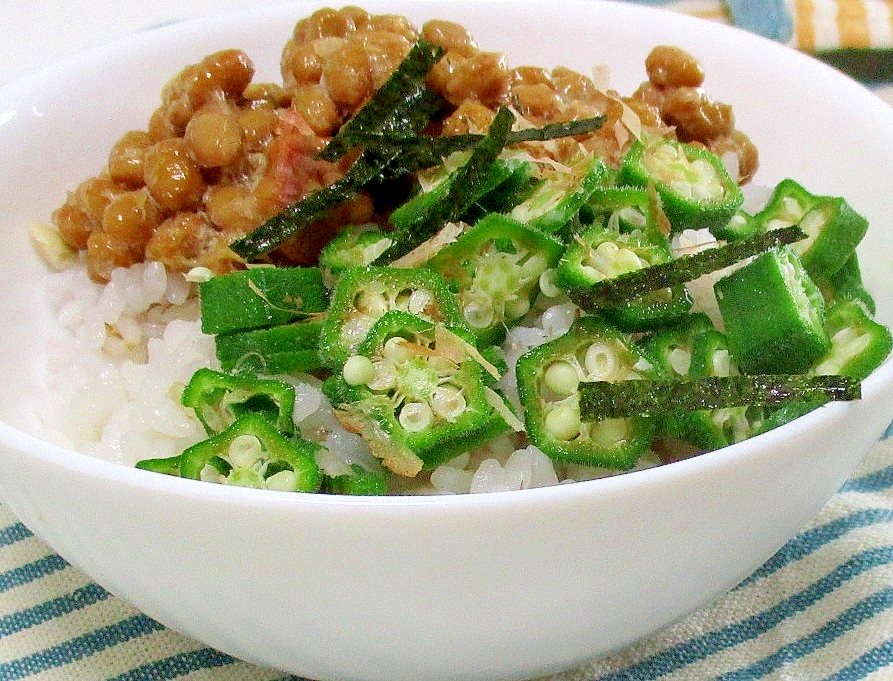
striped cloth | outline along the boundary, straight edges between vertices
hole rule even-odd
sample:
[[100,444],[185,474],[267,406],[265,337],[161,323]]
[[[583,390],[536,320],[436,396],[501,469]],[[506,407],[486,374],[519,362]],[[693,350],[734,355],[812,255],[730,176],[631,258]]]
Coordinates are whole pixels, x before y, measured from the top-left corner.
[[886,50],[893,49],[893,3],[888,0],[759,0],[649,0],[645,0],[645,4],[658,5],[671,9],[729,23],[809,52],[825,52],[839,50]]
[[[893,436],[892,426],[887,438],[878,443],[851,478],[812,522],[760,569],[725,596],[655,636],[583,668],[551,677],[550,681],[674,681],[697,679],[748,681],[774,679],[844,681],[893,679]],[[283,681],[296,678],[243,663],[166,629],[101,588],[54,553],[4,509],[0,510],[0,679],[133,681],[181,679],[193,681]]]
[[[679,623],[619,653],[573,671],[550,677],[549,681],[678,681],[695,679],[824,681],[893,680],[893,425],[885,439],[878,443],[857,471],[808,526],[753,575],[729,593]],[[296,678],[241,662],[167,629],[110,594],[62,559],[0,506],[0,680],[223,681],[284,681]],[[893,0],[635,0],[735,25],[821,56],[873,83],[893,80],[893,61],[885,51],[893,49]],[[840,55],[856,54],[860,61],[832,61]]]

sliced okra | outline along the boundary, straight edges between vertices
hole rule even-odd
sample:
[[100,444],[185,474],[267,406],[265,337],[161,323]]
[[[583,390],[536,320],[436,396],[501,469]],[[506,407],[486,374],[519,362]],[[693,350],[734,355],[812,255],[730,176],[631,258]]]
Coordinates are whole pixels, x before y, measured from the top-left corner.
[[353,355],[376,321],[388,311],[399,310],[410,313],[431,322],[444,323],[452,327],[468,329],[448,281],[441,275],[429,268],[411,268],[367,267],[345,269],[332,293],[329,309],[321,330],[319,347],[320,359],[325,367],[340,368],[349,356]]
[[480,220],[453,243],[442,248],[426,265],[457,285],[457,297],[462,314],[482,346],[498,342],[504,337],[507,325],[511,325],[526,314],[539,290],[539,279],[547,269],[555,266],[564,249],[562,242],[551,236],[530,228],[503,215],[491,214]]
[[344,229],[321,250],[319,257],[319,266],[327,285],[332,286],[342,272],[348,268],[370,266],[392,244],[392,240],[385,234],[373,225],[362,225]]
[[827,332],[831,341],[831,348],[818,362],[813,369],[814,374],[838,374],[864,379],[885,360],[893,348],[893,338],[889,329],[873,320],[866,312],[859,302],[851,300],[843,300],[828,309],[825,323]]
[[311,319],[265,328],[215,335],[216,355],[224,372],[247,376],[310,373],[322,368],[318,350],[319,340],[323,325],[322,319]]
[[876,311],[876,304],[873,297],[864,286],[862,278],[858,255],[854,252],[837,271],[830,275],[820,275],[815,280],[828,306],[844,300],[854,300],[863,305],[869,314],[874,315]]
[[669,220],[674,232],[690,229],[704,229],[727,224],[743,203],[744,197],[736,182],[730,175],[722,159],[705,148],[661,137],[645,142],[636,140],[622,162],[620,177],[622,183],[642,187],[653,186],[661,199],[663,210]]
[[242,415],[223,431],[186,449],[180,456],[180,477],[253,488],[284,491],[317,492],[323,477],[315,460],[315,453],[320,446],[297,435],[285,436],[271,423],[259,414],[251,412]]
[[562,169],[550,169],[527,199],[514,206],[508,216],[532,228],[551,234],[559,232],[576,218],[580,210],[603,180],[607,170],[605,164],[596,156],[586,156]]
[[619,418],[586,418],[581,414],[579,386],[586,381],[632,381],[649,375],[654,369],[631,339],[614,326],[596,317],[583,317],[577,321],[565,335],[527,352],[517,361],[517,376],[519,397],[525,412],[526,431],[532,443],[554,460],[617,469],[630,469],[648,448],[654,429],[654,420],[639,417]]
[[813,195],[794,180],[786,179],[778,184],[765,208],[756,215],[754,219],[762,230],[770,230],[789,225],[798,225],[806,235],[805,239],[793,246],[807,272],[816,279],[830,276],[840,269],[852,254],[868,229],[868,221],[855,211],[844,198]]
[[825,329],[825,305],[821,294],[790,247],[783,246],[764,253],[715,283],[714,289],[733,358],[744,374],[791,374],[804,373],[831,348],[831,342]]
[[322,491],[329,494],[360,496],[381,496],[387,494],[388,488],[386,476],[381,472],[369,470],[358,464],[350,464],[351,472],[342,475],[332,476],[325,476],[322,485]]
[[509,431],[510,427],[505,418],[508,407],[504,399],[485,384],[483,367],[474,356],[476,352],[461,331],[450,330],[405,312],[394,310],[382,316],[341,370],[324,383],[324,391],[335,406],[337,416],[345,427],[362,435],[385,467],[398,475],[412,477]]
[[226,429],[241,416],[247,413],[261,413],[285,434],[294,432],[293,414],[295,399],[295,387],[283,381],[231,375],[207,368],[201,368],[195,372],[183,390],[181,400],[183,405],[192,409],[210,436]]
[[290,322],[325,310],[328,302],[321,271],[315,267],[271,267],[261,266],[233,272],[210,278],[199,285],[202,331],[209,335],[271,326]]

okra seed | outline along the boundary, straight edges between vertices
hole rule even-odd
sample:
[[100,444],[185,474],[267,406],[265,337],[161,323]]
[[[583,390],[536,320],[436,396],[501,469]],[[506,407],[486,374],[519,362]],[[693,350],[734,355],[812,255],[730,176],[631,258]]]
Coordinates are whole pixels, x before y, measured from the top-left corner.
[[383,391],[391,389],[395,387],[397,378],[395,369],[392,363],[388,361],[378,361],[373,363],[374,375],[366,384],[369,389],[375,391]]
[[452,386],[445,385],[438,387],[433,391],[431,401],[431,406],[435,414],[452,423],[465,412],[467,405],[466,399],[460,390]]
[[371,382],[375,376],[375,368],[372,361],[368,358],[362,355],[355,355],[348,358],[345,363],[343,369],[343,376],[345,381],[351,386],[365,385]]
[[530,301],[524,296],[519,296],[506,302],[506,316],[509,320],[523,317],[530,309]]
[[247,435],[240,435],[234,438],[228,449],[228,457],[233,468],[246,468],[250,467],[261,457],[262,451],[262,445],[259,439],[255,436],[246,434]]
[[667,358],[672,369],[678,374],[686,377],[688,374],[691,362],[691,353],[682,348],[675,347],[669,352]]
[[579,385],[579,378],[576,370],[569,362],[559,361],[553,363],[546,369],[543,380],[546,387],[557,394],[567,396],[575,393]]
[[551,411],[546,415],[544,424],[546,429],[555,439],[562,440],[570,440],[578,434],[580,429],[580,421],[578,412],[570,406],[562,405]]
[[433,420],[433,413],[431,408],[425,402],[410,402],[403,405],[398,418],[399,423],[405,430],[415,433],[420,432],[430,427]]
[[382,356],[395,364],[400,364],[408,360],[412,356],[412,352],[407,348],[405,339],[396,335],[386,341],[382,350]]
[[521,268],[522,274],[528,279],[539,276],[546,268],[548,264],[543,254],[535,253],[522,264]]
[[431,296],[430,292],[422,290],[416,290],[411,294],[407,303],[407,311],[415,315],[422,314],[427,306],[431,303]]
[[539,276],[539,285],[540,289],[544,295],[550,298],[558,297],[562,292],[555,282],[555,270],[552,268],[548,268]]
[[482,293],[480,295],[466,300],[463,310],[463,314],[466,320],[472,328],[483,329],[488,327],[493,323],[495,314],[492,301]]
[[266,489],[270,490],[292,492],[297,490],[297,476],[295,472],[290,470],[284,470],[278,472],[266,479]]
[[713,353],[711,359],[711,363],[713,375],[721,377],[730,375],[731,371],[731,362],[730,353],[726,350],[718,350]]
[[609,345],[602,343],[593,343],[587,350],[585,354],[584,363],[587,371],[592,378],[596,380],[606,380],[616,372],[618,367],[617,359],[613,350]]
[[364,313],[376,317],[380,317],[390,309],[389,301],[385,295],[381,293],[370,291],[363,291],[358,294],[355,303],[355,307]]

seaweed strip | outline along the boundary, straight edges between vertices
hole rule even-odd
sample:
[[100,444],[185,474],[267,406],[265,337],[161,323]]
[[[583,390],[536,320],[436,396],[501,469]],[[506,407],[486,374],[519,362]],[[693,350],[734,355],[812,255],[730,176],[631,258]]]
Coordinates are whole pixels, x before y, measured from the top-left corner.
[[790,226],[767,232],[735,242],[731,242],[719,247],[681,256],[669,261],[653,265],[603,280],[591,286],[572,289],[568,292],[569,297],[584,310],[591,311],[601,308],[618,306],[629,300],[653,291],[686,283],[707,273],[721,269],[773,248],[798,241],[807,236],[798,226]]
[[859,399],[861,395],[860,381],[853,377],[833,375],[809,376],[795,373],[794,375],[744,375],[682,380],[678,381],[634,380],[613,383],[605,381],[585,382],[579,384],[580,416],[582,421],[588,421],[635,416],[650,417],[664,415],[669,412],[688,412],[696,410],[751,406],[778,407],[794,402],[813,402],[819,404],[831,401],[847,401]]

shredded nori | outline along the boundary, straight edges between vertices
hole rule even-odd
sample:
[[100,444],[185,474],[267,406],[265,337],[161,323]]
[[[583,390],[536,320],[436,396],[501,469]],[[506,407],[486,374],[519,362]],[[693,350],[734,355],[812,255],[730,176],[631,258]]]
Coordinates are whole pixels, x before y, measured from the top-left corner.
[[776,247],[802,240],[806,235],[798,226],[793,225],[762,233],[745,239],[695,253],[682,255],[669,261],[656,264],[600,281],[590,286],[572,289],[568,293],[571,300],[583,309],[590,312],[602,308],[612,308],[650,292],[686,283],[710,272],[719,270]]
[[683,413],[696,410],[751,406],[778,407],[797,402],[821,404],[831,401],[849,401],[861,398],[860,380],[849,376],[827,375],[810,376],[798,374],[784,375],[744,375],[668,381],[652,380],[632,380],[613,383],[605,381],[585,382],[579,384],[580,417],[582,421],[596,421],[608,418],[620,418],[633,416],[654,417],[673,411]]

